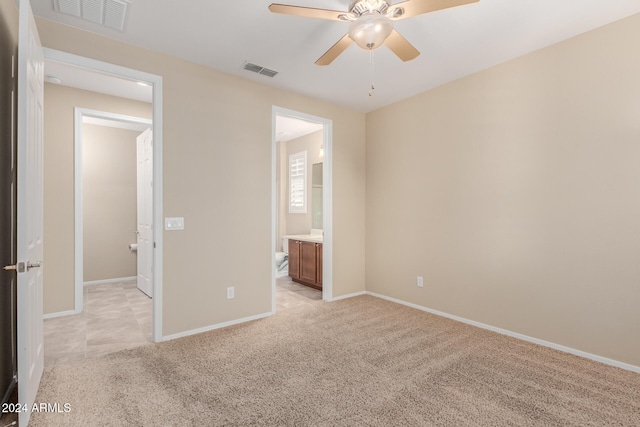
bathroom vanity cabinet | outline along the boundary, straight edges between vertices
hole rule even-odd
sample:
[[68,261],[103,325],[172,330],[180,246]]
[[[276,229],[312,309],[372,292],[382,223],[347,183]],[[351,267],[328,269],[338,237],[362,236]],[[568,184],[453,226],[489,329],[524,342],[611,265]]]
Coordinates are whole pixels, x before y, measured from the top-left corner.
[[320,290],[322,289],[322,243],[293,239],[289,239],[288,245],[289,255],[289,275],[293,281]]

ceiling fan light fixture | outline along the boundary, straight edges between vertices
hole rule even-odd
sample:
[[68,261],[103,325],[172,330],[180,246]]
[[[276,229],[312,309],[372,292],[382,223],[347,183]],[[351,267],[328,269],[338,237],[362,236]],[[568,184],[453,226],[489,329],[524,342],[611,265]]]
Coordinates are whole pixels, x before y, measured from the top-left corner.
[[361,16],[351,24],[349,31],[349,36],[360,48],[367,50],[372,50],[381,46],[393,30],[393,22],[388,18],[378,13],[366,13]]

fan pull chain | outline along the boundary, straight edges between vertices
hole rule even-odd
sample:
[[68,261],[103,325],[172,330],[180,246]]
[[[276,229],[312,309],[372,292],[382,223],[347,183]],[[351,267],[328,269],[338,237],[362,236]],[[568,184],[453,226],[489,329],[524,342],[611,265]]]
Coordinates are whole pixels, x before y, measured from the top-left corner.
[[369,97],[373,96],[375,90],[374,79],[374,50],[370,48],[370,84]]

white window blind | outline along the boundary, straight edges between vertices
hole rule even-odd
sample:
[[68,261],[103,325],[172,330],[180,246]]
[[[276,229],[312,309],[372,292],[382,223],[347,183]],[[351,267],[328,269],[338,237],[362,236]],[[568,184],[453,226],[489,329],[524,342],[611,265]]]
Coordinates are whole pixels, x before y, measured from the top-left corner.
[[289,213],[307,213],[306,204],[306,190],[307,152],[304,151],[289,155]]

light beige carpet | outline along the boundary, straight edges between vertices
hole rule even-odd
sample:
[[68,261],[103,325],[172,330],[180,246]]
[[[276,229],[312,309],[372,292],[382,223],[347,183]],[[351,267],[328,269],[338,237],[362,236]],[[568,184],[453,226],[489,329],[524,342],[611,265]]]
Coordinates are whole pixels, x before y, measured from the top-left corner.
[[100,358],[57,365],[45,371],[37,402],[70,403],[70,413],[33,413],[31,426],[183,426],[309,425],[320,426],[640,426],[640,375],[521,341],[365,295],[330,303],[319,302],[284,311],[272,317],[164,343],[127,350]]

